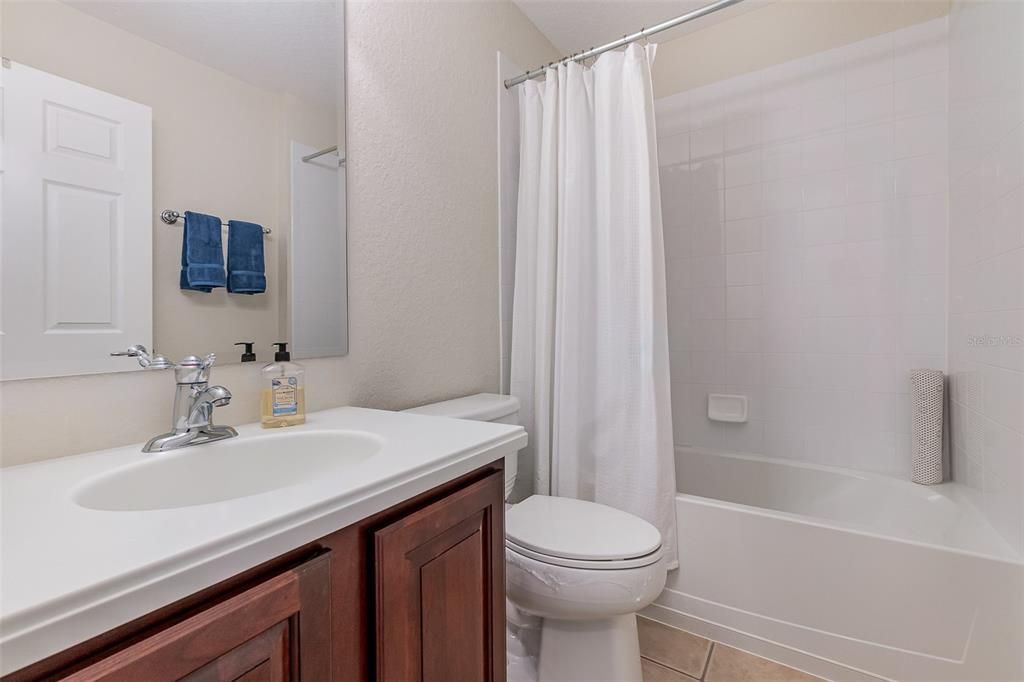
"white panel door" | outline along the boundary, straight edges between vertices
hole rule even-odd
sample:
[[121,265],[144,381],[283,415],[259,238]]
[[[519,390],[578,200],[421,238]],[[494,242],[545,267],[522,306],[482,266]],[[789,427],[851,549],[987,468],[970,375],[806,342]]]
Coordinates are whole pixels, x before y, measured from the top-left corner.
[[134,364],[108,355],[138,342],[152,348],[152,113],[149,107],[13,62],[3,70],[4,150],[0,285],[2,289],[2,379],[10,379],[129,370]]

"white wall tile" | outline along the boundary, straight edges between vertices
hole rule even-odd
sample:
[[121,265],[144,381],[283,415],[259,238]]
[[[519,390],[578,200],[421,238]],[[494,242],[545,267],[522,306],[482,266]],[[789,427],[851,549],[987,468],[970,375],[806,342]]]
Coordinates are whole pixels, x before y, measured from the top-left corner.
[[947,104],[947,77],[945,72],[935,72],[896,82],[894,94],[894,111],[897,116],[905,116],[945,111]]
[[688,187],[692,193],[707,192],[716,189],[724,188],[724,164],[721,157],[711,157],[703,160],[694,160],[689,164],[688,173]]
[[801,169],[803,173],[815,173],[839,169],[846,166],[846,153],[845,136],[843,130],[804,139],[801,144]]
[[945,193],[947,189],[947,182],[948,174],[945,163],[945,157],[940,155],[927,155],[894,161],[895,184],[894,189],[896,196],[915,196]]
[[689,311],[691,320],[711,320],[724,319],[726,315],[726,290],[724,286],[702,287],[689,289],[690,299]]
[[686,258],[691,255],[690,248],[690,234],[688,230],[682,227],[677,227],[673,228],[666,224],[663,231],[666,260],[670,261],[675,259]]
[[689,383],[706,384],[726,383],[726,376],[725,353],[720,351],[705,352],[701,351],[690,352],[689,363],[689,372],[687,379]]
[[748,151],[734,153],[724,156],[725,187],[731,187],[759,183],[761,174],[761,157],[760,150],[756,149]]
[[809,246],[850,241],[850,233],[859,231],[859,226],[855,226],[851,230],[847,230],[846,214],[843,207],[828,208],[811,210],[801,213],[801,244]]
[[848,199],[850,204],[889,201],[895,197],[895,168],[893,162],[883,162],[861,166],[850,167],[847,172],[847,183]]
[[761,121],[762,133],[762,141],[766,143],[778,142],[797,137],[802,131],[803,122],[801,106],[795,105],[788,108],[773,110],[767,110],[763,113]]
[[[1024,234],[1024,136],[1017,133],[1024,121],[1024,53],[1024,8],[1018,3],[956,1],[952,9],[948,52],[949,152],[949,210],[947,219],[927,197],[917,197],[907,210],[917,230],[947,220],[950,240],[950,305],[948,350],[952,379],[951,430],[955,479],[979,493],[984,516],[1012,547],[1024,552],[1024,374],[1024,277],[1024,252],[1019,248]],[[906,108],[938,110],[948,91],[934,76],[921,75],[904,98]],[[935,43],[907,57],[908,69],[936,68],[942,56]]]
[[844,100],[842,96],[834,96],[806,102],[801,106],[801,132],[814,134],[843,128],[845,117]]
[[712,287],[725,285],[725,256],[719,255],[717,256],[707,256],[699,258],[691,258],[686,261],[690,271],[689,281],[690,287]]
[[929,154],[945,154],[948,123],[947,114],[940,112],[934,112],[929,114],[922,114],[896,120],[893,125],[893,141],[892,158],[902,158],[918,156]]
[[729,287],[756,285],[762,284],[764,280],[764,254],[760,252],[754,253],[734,253],[726,256],[726,283]]
[[844,205],[847,199],[847,172],[843,170],[833,171],[813,174],[804,176],[802,185],[803,203],[803,209],[817,209]]
[[726,316],[730,319],[752,319],[759,318],[763,315],[762,294],[764,288],[760,285],[751,285],[749,286],[728,286],[726,292]]
[[895,201],[881,201],[875,202],[852,204],[844,207],[844,214],[849,234],[849,241],[880,240],[895,240],[901,235],[897,228],[907,223],[904,219],[898,218]]
[[[680,208],[688,216],[687,220],[699,225],[715,224],[721,222],[724,217],[724,191],[716,189],[705,189],[707,190],[694,191],[689,197],[682,200]],[[675,215],[671,220],[679,220],[679,216]],[[666,212],[663,206],[663,212]]]
[[763,380],[762,353],[743,353],[729,352],[726,357],[727,383],[731,385],[741,385],[755,387],[761,387]]
[[[907,371],[915,365],[946,366],[947,163],[943,21],[885,35],[688,93],[689,157],[685,180],[662,180],[662,187],[685,197],[663,197],[664,219],[690,238],[666,233],[670,288],[679,287],[686,297],[670,292],[670,343],[682,368],[672,372],[676,440],[722,450],[752,452],[909,476]],[[987,224],[991,233],[983,247],[953,251],[973,284],[970,300],[981,298],[990,306],[1016,300],[1011,294],[990,294],[1020,262],[1015,251],[1024,249],[1024,228],[1019,228],[1024,199],[1012,193],[1014,179],[1024,172],[1008,154],[988,158],[974,154],[969,178],[988,199],[971,203],[992,207]],[[741,427],[706,420],[706,396],[714,390],[750,394],[751,421]],[[1024,315],[1005,318],[1005,310],[991,310],[987,329],[1024,329]],[[679,129],[681,114],[673,113],[673,126],[659,126],[659,136]],[[1011,354],[984,356],[1024,369]],[[999,121],[1007,134],[1020,126],[1004,115]],[[982,404],[980,387],[970,392]],[[844,415],[846,405],[860,406]]]
[[948,228],[947,196],[932,194],[928,195],[904,197],[899,200],[898,207],[902,222],[907,226],[912,234],[924,234],[938,236],[945,234]]
[[881,121],[892,115],[894,106],[894,95],[893,84],[890,83],[862,90],[848,93],[846,97],[846,125],[853,126]]
[[763,229],[762,220],[758,218],[750,218],[740,220],[725,222],[725,247],[726,253],[731,254],[754,252],[759,252],[763,250]]
[[724,150],[729,151],[742,150],[759,145],[761,137],[761,123],[759,113],[749,113],[737,118],[731,118],[726,121],[725,129]]
[[894,158],[894,124],[888,121],[847,129],[845,133],[845,166],[856,166],[887,161]]
[[763,146],[761,153],[761,172],[762,180],[767,181],[795,177],[801,173],[801,144],[799,140],[777,143]]
[[756,353],[761,351],[761,332],[760,321],[756,319],[728,319],[726,323],[726,349],[731,353]]
[[690,134],[690,157],[696,160],[721,155],[723,151],[724,141],[724,132],[721,124],[692,131]]
[[685,133],[670,136],[660,137],[658,141],[658,156],[659,166],[668,166],[689,162],[689,135]]
[[801,244],[801,213],[794,211],[779,213],[766,216],[762,219],[762,238],[765,251],[771,253],[793,250],[799,248]]
[[757,184],[727,188],[725,192],[725,216],[728,221],[756,217],[761,215],[761,187]]
[[691,236],[690,253],[692,257],[712,256],[724,253],[724,233],[722,224],[718,221],[701,225],[695,225],[690,231]]

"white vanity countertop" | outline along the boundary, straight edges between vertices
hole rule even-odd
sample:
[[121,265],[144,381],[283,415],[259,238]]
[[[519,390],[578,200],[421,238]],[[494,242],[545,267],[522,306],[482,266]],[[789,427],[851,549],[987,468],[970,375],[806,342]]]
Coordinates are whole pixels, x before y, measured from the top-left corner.
[[[240,438],[159,454],[144,454],[138,445],[0,469],[0,675],[7,674],[319,538],[520,449],[526,442],[526,432],[518,426],[346,407],[308,414],[306,425],[270,431],[253,424],[238,428]],[[375,434],[383,440],[379,453],[336,474],[259,494],[210,504],[146,511],[100,511],[79,507],[72,495],[85,481],[149,457],[170,457],[270,433],[322,430],[344,429]]]

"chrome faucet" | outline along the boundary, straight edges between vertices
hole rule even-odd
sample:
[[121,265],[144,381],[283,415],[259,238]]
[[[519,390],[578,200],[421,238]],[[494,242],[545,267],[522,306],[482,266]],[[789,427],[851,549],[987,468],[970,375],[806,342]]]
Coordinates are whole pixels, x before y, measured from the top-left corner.
[[231,392],[223,386],[209,386],[209,375],[216,358],[214,353],[201,358],[190,354],[177,364],[160,354],[150,354],[144,346],[134,345],[123,351],[111,353],[112,356],[135,357],[144,369],[175,369],[176,384],[171,431],[151,438],[143,448],[143,452],[161,452],[238,436],[237,430],[229,426],[214,425],[212,421],[213,408],[229,404],[232,397]]

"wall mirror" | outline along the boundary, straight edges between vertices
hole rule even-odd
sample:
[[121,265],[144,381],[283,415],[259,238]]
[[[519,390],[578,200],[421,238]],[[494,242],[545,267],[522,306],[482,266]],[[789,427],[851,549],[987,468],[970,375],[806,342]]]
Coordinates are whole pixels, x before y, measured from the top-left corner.
[[[141,343],[175,360],[185,355],[216,352],[220,364],[241,360],[240,342],[253,342],[258,364],[272,360],[272,342],[290,342],[294,359],[347,354],[344,32],[343,0],[299,2],[226,2],[222,0],[5,0],[0,7],[3,103],[2,292],[2,379],[12,379],[137,370],[135,363],[108,353]],[[252,270],[244,264],[258,259],[258,251],[239,229],[229,255],[229,220],[262,225],[264,291],[245,294],[219,287],[208,291],[182,289],[182,246],[186,211],[214,216],[224,223],[219,237],[226,278]],[[196,253],[211,257],[214,243],[198,241]],[[206,231],[188,229],[198,239],[213,232],[208,221]]]

